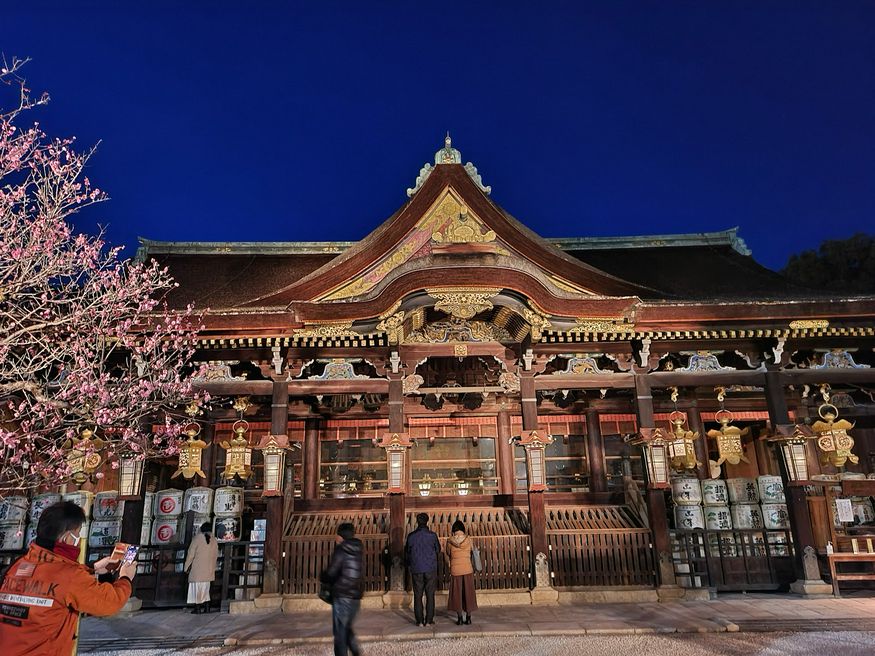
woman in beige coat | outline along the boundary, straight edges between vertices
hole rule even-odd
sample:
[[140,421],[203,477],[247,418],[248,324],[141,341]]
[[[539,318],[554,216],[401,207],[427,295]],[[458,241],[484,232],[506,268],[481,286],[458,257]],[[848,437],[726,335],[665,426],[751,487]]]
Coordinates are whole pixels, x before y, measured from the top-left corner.
[[[448,610],[457,612],[457,625],[466,624],[471,624],[472,612],[478,609],[475,595],[472,559],[473,542],[466,534],[463,523],[458,520],[452,525],[452,534],[446,543],[445,554],[448,560],[451,578],[448,597]],[[467,615],[463,621],[463,611]]]
[[189,574],[188,594],[187,603],[195,605],[191,614],[208,613],[210,604],[210,587],[215,578],[215,573],[218,554],[218,542],[211,534],[211,524],[207,522],[201,525],[199,534],[193,538],[189,547],[184,567]]

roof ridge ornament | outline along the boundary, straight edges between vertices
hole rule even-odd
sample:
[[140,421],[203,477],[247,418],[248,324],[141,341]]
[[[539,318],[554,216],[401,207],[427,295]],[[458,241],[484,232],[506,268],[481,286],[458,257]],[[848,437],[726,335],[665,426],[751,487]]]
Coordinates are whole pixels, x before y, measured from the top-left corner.
[[[412,197],[422,186],[425,182],[435,166],[447,164],[462,164],[462,160],[460,151],[452,147],[452,140],[448,131],[444,141],[444,147],[435,152],[434,165],[427,163],[423,165],[416,179],[414,187],[406,189],[408,197]],[[471,161],[463,165],[466,172],[479,189],[487,195],[491,193],[491,186],[485,186],[482,181],[482,178],[477,169]]]

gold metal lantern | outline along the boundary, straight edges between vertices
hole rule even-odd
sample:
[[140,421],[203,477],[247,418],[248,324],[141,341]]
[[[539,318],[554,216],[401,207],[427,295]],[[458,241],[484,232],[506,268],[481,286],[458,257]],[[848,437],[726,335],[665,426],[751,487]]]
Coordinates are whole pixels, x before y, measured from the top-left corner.
[[699,433],[684,429],[686,415],[679,411],[673,411],[669,417],[669,421],[671,425],[671,435],[667,444],[669,458],[671,467],[678,472],[683,473],[696,469],[700,464],[696,458],[694,440],[699,439]]
[[231,440],[221,442],[220,446],[226,450],[226,461],[222,476],[225,480],[231,480],[236,476],[243,480],[247,480],[252,474],[252,449],[248,437],[249,423],[245,420],[241,419],[236,421],[232,427],[234,435]]
[[202,469],[202,453],[207,444],[199,438],[201,427],[197,422],[191,422],[182,430],[188,439],[179,446],[178,468],[171,478],[175,478],[181,475],[186,479],[190,479],[197,475],[206,480],[206,475]]
[[822,464],[831,464],[837,468],[843,467],[848,460],[855,465],[860,459],[852,452],[854,445],[854,439],[846,432],[854,427],[854,424],[843,419],[838,419],[838,409],[830,403],[825,403],[818,408],[818,414],[822,421],[817,421],[812,424],[812,428],[817,434],[817,445],[821,453],[820,459]]
[[71,478],[78,486],[90,481],[103,464],[104,459],[100,452],[105,447],[105,442],[94,434],[92,430],[84,427],[76,441],[70,440],[66,443],[68,448],[67,461]]
[[749,428],[740,429],[736,426],[730,425],[734,418],[730,411],[722,409],[715,414],[715,419],[720,425],[719,430],[711,430],[706,434],[717,441],[719,458],[716,464],[718,466],[725,462],[736,466],[741,462],[750,463],[744,453],[742,438],[749,433]]

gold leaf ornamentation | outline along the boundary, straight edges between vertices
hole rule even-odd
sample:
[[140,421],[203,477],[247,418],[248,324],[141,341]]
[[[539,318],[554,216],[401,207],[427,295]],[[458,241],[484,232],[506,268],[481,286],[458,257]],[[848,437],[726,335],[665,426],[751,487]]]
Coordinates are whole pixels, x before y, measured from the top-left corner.
[[293,336],[297,338],[322,338],[345,337],[357,336],[359,334],[352,329],[352,322],[338,322],[334,323],[315,324],[299,329],[294,330]]
[[634,324],[628,323],[624,318],[591,318],[581,317],[576,319],[576,325],[567,332],[572,333],[617,333],[634,332]]
[[789,327],[791,330],[812,329],[824,329],[829,327],[830,323],[827,319],[807,319],[805,320],[795,320],[790,322]]
[[470,319],[480,312],[493,308],[493,304],[490,299],[497,295],[501,289],[455,288],[435,288],[426,290],[429,295],[436,300],[435,309],[461,319]]

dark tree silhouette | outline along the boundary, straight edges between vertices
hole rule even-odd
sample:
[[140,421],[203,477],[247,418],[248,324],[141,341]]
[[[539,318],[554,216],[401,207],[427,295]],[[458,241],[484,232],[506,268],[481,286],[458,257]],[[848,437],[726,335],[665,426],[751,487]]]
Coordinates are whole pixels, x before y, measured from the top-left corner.
[[791,256],[781,273],[791,280],[806,287],[847,292],[875,294],[875,236],[862,233],[858,233],[846,239],[836,240],[824,240],[817,250],[807,250]]

